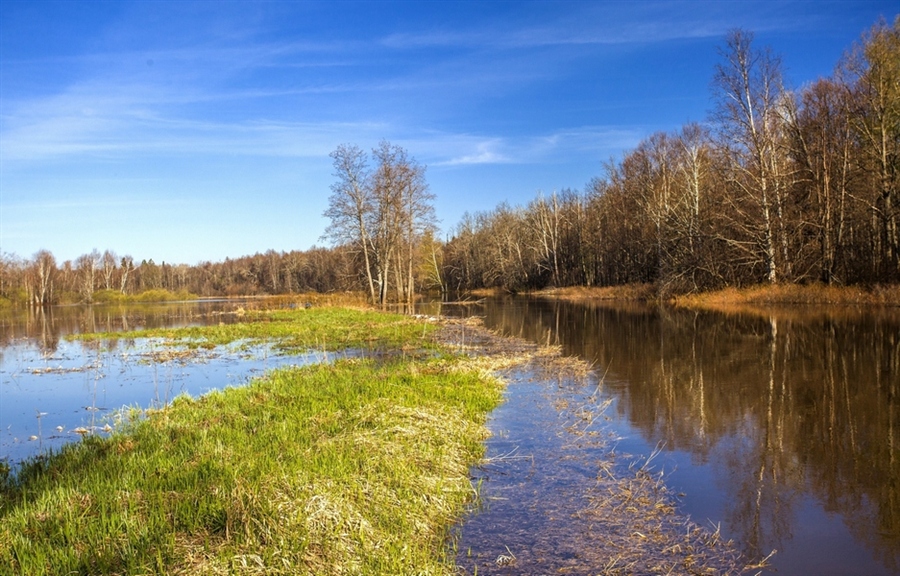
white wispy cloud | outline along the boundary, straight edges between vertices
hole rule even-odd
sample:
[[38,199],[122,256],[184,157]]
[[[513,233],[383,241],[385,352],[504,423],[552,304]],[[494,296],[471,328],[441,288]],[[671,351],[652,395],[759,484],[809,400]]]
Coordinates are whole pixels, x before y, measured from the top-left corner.
[[501,150],[506,147],[505,139],[496,137],[485,139],[464,135],[438,135],[429,144],[419,143],[424,148],[430,148],[432,154],[436,152],[445,154],[451,149],[453,156],[433,161],[432,166],[458,166],[478,164],[492,164],[509,163],[513,161]]
[[480,136],[471,134],[431,132],[400,141],[401,144],[422,155],[421,159],[429,166],[444,169],[463,168],[474,165],[511,164],[527,164],[566,161],[576,158],[604,159],[613,153],[636,146],[646,133],[640,128],[591,126],[557,130],[543,134],[535,134],[522,136],[504,135]]
[[[539,24],[495,21],[464,29],[441,29],[393,33],[381,39],[383,45],[392,49],[455,48],[493,47],[498,48],[534,48],[560,46],[640,44],[690,38],[722,37],[734,24],[735,13],[743,11],[737,4],[727,2],[727,7],[718,6],[714,3],[680,2],[667,1],[632,4],[625,10],[613,3],[591,3],[579,4],[567,14],[563,12],[556,14],[553,20]],[[767,18],[766,10],[757,7],[744,9],[748,23],[757,31],[801,27],[809,23],[802,18],[786,19],[782,12],[775,18]]]

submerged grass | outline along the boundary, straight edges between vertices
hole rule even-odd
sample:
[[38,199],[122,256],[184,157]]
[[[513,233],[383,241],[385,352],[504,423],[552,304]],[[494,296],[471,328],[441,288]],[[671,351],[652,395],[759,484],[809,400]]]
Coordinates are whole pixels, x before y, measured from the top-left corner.
[[168,408],[133,420],[109,438],[89,437],[51,457],[32,461],[2,487],[0,503],[0,574],[128,573],[253,574],[452,574],[452,561],[443,550],[448,528],[473,496],[467,467],[481,456],[485,414],[500,401],[500,385],[492,376],[466,367],[463,361],[446,357],[423,360],[345,360],[333,364],[277,370],[247,386],[211,393],[199,399],[179,398]]
[[161,338],[188,346],[210,348],[239,341],[249,345],[261,342],[271,343],[287,352],[299,352],[315,349],[333,350],[351,348],[370,350],[431,347],[429,336],[435,328],[436,324],[411,317],[370,310],[323,307],[322,308],[273,310],[238,310],[234,313],[238,321],[214,325],[173,328],[159,328],[121,332],[76,334],[71,338],[88,340],[105,339]]

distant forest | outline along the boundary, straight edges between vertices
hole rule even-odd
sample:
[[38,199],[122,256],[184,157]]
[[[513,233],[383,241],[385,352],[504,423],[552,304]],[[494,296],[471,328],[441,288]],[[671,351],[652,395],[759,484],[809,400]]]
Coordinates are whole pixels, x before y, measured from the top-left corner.
[[900,16],[892,24],[878,22],[847,51],[830,76],[789,91],[783,84],[781,60],[768,49],[754,47],[752,33],[736,29],[725,38],[712,79],[714,110],[706,121],[651,135],[617,161],[611,161],[583,191],[570,190],[538,195],[524,207],[502,204],[491,211],[465,215],[444,241],[438,240],[424,170],[404,150],[384,142],[373,151],[374,168],[368,169],[368,156],[354,146],[340,146],[333,154],[336,179],[329,206],[331,248],[266,253],[191,266],[140,261],[97,250],[61,264],[44,249],[28,259],[0,254],[0,297],[8,303],[50,304],[65,301],[92,301],[101,290],[132,294],[156,288],[210,296],[367,290],[373,301],[406,300],[420,290],[461,291],[480,288],[538,289],[550,286],[607,286],[651,282],[664,295],[768,283],[876,284],[900,282]]

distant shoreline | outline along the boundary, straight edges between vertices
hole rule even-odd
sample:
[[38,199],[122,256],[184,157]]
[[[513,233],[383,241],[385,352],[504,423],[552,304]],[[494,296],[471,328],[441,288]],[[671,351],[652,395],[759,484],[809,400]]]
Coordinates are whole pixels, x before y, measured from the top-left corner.
[[[682,308],[695,308],[718,309],[742,305],[769,306],[794,305],[879,306],[900,307],[900,285],[893,284],[877,285],[869,287],[857,286],[836,286],[784,284],[762,285],[740,288],[729,288],[701,293],[676,295],[660,298],[658,288],[653,284],[629,284],[619,286],[597,287],[574,286],[521,292],[535,297],[555,299],[579,303],[606,301],[662,303]],[[482,297],[510,294],[508,290],[498,289],[472,290],[469,294]]]

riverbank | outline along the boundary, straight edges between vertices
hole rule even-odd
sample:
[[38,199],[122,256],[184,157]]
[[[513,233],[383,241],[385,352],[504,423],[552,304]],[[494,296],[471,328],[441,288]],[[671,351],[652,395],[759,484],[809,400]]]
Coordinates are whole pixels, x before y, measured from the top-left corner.
[[[496,371],[516,366],[544,367],[547,374],[585,377],[590,369],[585,363],[560,357],[559,351],[496,336],[472,321],[441,321],[358,310],[312,309],[243,312],[234,324],[101,335],[122,338],[159,337],[176,348],[262,340],[285,351],[320,350],[325,362],[331,349],[359,349],[361,358],[275,370],[243,387],[231,388],[194,399],[182,396],[162,411],[131,411],[110,438],[90,436],[50,457],[38,458],[24,466],[16,478],[4,478],[0,495],[0,574],[113,573],[253,574],[457,574],[450,529],[477,497],[469,476],[471,466],[484,456],[485,417],[500,401],[503,384]],[[661,482],[633,470],[604,474],[615,469],[613,460],[599,463],[596,498],[584,512],[599,522],[608,516],[599,499],[614,519],[616,549],[652,559],[650,552],[663,550],[677,562],[673,574],[723,558],[732,566],[740,566],[740,559],[706,530],[689,550],[680,529],[686,525],[668,496],[658,498]],[[641,539],[622,527],[621,510],[645,522]],[[651,498],[638,497],[636,481],[655,491]],[[618,567],[627,572],[629,563],[620,557]],[[649,532],[663,524],[678,529]]]
[[[900,306],[900,285],[878,285],[870,287],[850,286],[846,287],[817,285],[778,284],[774,285],[762,285],[744,288],[730,288],[714,291],[673,296],[665,300],[667,304],[685,308],[727,310],[737,307],[755,306],[820,305],[860,306]],[[545,289],[534,293],[539,297],[552,298],[577,303],[584,303],[595,301],[659,302],[658,290],[653,284],[631,284],[622,286],[602,287],[570,287]]]
[[[261,314],[252,322],[229,326],[237,339],[280,327],[266,337],[275,340],[294,328],[291,345],[331,349],[359,343],[357,332],[379,356],[275,370],[243,387],[231,388],[195,398],[180,397],[165,409],[144,413],[134,410],[109,438],[89,436],[53,455],[26,463],[16,477],[4,479],[0,501],[0,574],[119,573],[221,574],[226,573],[308,574],[371,573],[449,573],[444,544],[449,528],[474,496],[467,469],[483,454],[484,418],[499,400],[501,383],[481,366],[435,349],[433,322],[374,312],[321,309]],[[209,333],[191,328],[166,334],[174,343],[189,339],[222,341],[221,326],[212,326]]]

